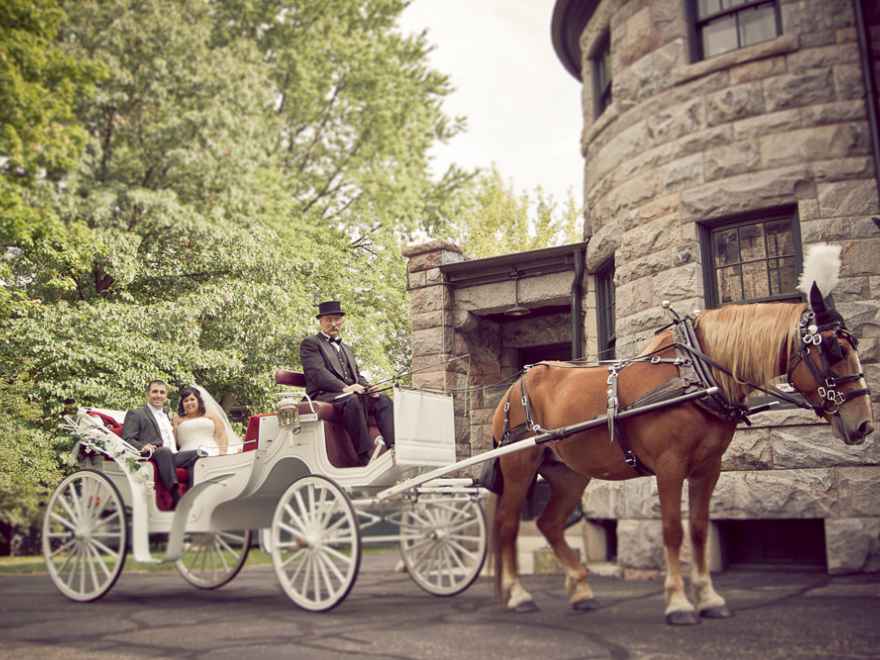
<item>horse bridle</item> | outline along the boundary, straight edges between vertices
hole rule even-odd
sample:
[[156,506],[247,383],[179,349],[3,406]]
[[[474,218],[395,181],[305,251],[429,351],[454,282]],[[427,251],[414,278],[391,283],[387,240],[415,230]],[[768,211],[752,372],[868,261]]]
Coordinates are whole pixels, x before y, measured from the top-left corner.
[[[853,350],[857,350],[858,344],[857,338],[847,330],[841,320],[836,319],[824,324],[817,324],[814,312],[808,308],[802,314],[799,325],[800,340],[799,349],[789,361],[787,376],[788,385],[794,387],[793,378],[794,372],[802,362],[807,366],[817,386],[816,392],[820,399],[821,405],[815,405],[808,401],[817,416],[822,417],[826,414],[839,415],[840,408],[850,400],[863,396],[870,396],[870,391],[867,387],[844,392],[837,388],[843,385],[858,381],[864,377],[863,373],[848,374],[844,376],[835,375],[832,371],[832,365],[844,358],[839,342],[842,339],[847,341]],[[809,357],[813,351],[818,354],[821,368]],[[826,337],[822,333],[833,329],[834,335]]]

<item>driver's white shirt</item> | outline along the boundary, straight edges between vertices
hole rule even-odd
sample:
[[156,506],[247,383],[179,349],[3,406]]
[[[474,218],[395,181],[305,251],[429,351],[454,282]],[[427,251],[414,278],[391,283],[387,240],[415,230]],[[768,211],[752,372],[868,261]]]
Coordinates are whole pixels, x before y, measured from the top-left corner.
[[168,416],[163,409],[155,407],[148,403],[148,408],[150,409],[157,424],[163,440],[163,446],[167,447],[176,453],[177,449],[172,426]]

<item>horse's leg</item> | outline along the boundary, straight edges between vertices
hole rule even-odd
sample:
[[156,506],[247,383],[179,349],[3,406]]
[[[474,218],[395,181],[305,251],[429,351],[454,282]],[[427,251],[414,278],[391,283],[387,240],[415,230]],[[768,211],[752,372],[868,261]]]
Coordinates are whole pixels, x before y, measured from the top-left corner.
[[679,625],[699,623],[699,619],[693,606],[687,598],[684,582],[681,572],[680,551],[683,539],[683,529],[681,519],[681,498],[684,475],[678,470],[673,471],[657,469],[658,488],[660,499],[666,564],[665,593],[666,606],[665,615],[667,623]]
[[569,594],[569,602],[573,609],[583,611],[595,609],[597,602],[587,581],[588,572],[585,566],[580,562],[576,553],[565,540],[565,524],[580,500],[590,479],[573,471],[563,463],[556,462],[542,465],[539,471],[551,485],[552,495],[545,509],[535,523],[547,540],[565,571],[565,587]]
[[498,500],[495,519],[496,557],[496,583],[499,597],[507,608],[519,612],[528,612],[538,609],[530,593],[525,590],[518,578],[517,553],[516,543],[522,507],[527,495],[529,487],[537,472],[541,451],[536,449],[522,451],[502,457],[501,461],[504,489]]
[[710,499],[720,473],[720,459],[702,474],[688,477],[689,489],[689,510],[690,528],[693,556],[693,563],[691,577],[698,609],[700,615],[709,618],[725,618],[731,615],[724,599],[714,589],[708,566],[707,552]]

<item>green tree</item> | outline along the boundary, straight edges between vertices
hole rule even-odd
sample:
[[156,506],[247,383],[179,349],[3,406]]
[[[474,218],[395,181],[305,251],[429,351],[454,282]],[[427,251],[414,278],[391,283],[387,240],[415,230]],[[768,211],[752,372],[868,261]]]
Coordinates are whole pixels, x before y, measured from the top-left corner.
[[536,188],[532,195],[515,192],[512,181],[505,182],[498,168],[494,164],[490,170],[481,174],[472,187],[470,195],[466,197],[459,215],[448,224],[449,237],[458,243],[469,258],[480,258],[553,246],[580,241],[581,212],[570,193],[562,206],[540,187]]

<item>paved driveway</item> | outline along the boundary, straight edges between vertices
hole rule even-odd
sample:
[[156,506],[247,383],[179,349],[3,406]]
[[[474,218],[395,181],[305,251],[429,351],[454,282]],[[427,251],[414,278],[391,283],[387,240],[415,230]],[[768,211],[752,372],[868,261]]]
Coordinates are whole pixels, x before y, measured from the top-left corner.
[[880,657],[880,576],[858,576],[832,579],[822,574],[729,572],[718,577],[717,585],[736,613],[732,619],[676,629],[662,623],[662,582],[633,582],[596,577],[592,583],[603,607],[581,615],[567,609],[559,577],[536,576],[524,578],[542,610],[525,616],[504,612],[496,606],[489,580],[481,580],[460,596],[443,600],[423,593],[408,577],[391,571],[396,554],[366,555],[359,580],[348,599],[332,613],[310,614],[297,609],[279,590],[270,567],[245,568],[239,578],[217,592],[201,592],[190,587],[174,573],[124,575],[111,593],[99,602],[87,605],[71,603],[58,594],[46,576],[0,576],[0,658],[129,658],[184,657],[216,660],[262,658],[442,658],[485,660],[589,658],[859,658]]

